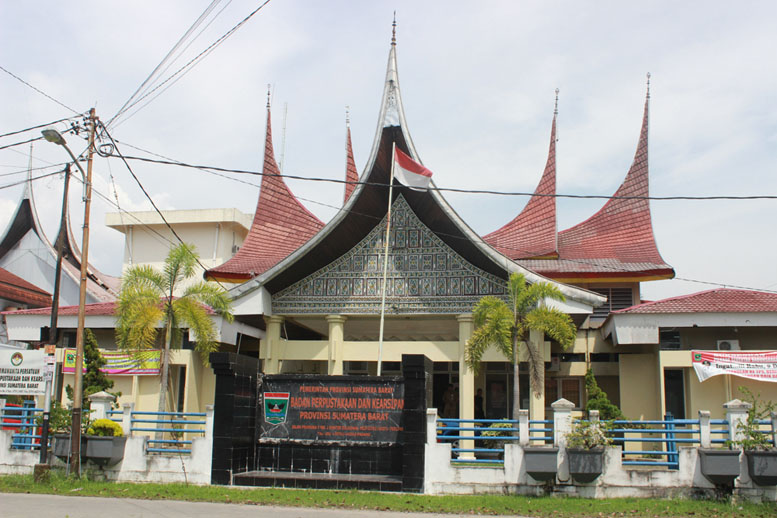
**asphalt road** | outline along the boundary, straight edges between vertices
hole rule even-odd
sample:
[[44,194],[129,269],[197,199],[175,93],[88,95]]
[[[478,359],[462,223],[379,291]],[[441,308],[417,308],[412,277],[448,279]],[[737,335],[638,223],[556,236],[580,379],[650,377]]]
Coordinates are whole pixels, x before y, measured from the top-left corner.
[[231,518],[331,518],[339,517],[354,518],[360,517],[375,518],[451,518],[456,515],[330,509],[296,508],[232,504],[204,503],[156,500],[143,500],[112,498],[2,493],[0,497],[0,518],[95,518],[95,516],[113,516],[125,518],[219,518],[223,516]]

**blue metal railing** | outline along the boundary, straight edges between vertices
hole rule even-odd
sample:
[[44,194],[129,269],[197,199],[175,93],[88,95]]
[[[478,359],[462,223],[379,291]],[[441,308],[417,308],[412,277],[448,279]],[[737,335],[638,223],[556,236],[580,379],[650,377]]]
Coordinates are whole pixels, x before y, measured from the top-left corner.
[[[699,420],[681,419],[674,419],[671,414],[667,414],[663,420],[651,420],[635,421],[619,420],[613,421],[614,428],[609,431],[614,443],[622,445],[623,465],[664,466],[670,469],[679,469],[678,444],[700,444]],[[658,449],[629,450],[626,446],[633,443],[650,444],[656,445]],[[656,457],[664,460],[657,460],[647,457]]]
[[[473,419],[465,420],[459,419],[439,418],[437,428],[437,442],[452,443],[452,462],[457,463],[490,464],[503,464],[504,444],[510,442],[518,442],[518,420],[496,419]],[[553,442],[552,431],[552,421],[543,420],[541,421],[530,421],[530,436],[533,441]],[[462,440],[474,441],[474,447],[468,448],[460,448]],[[465,436],[463,432],[473,432]],[[550,437],[546,434],[551,431]],[[491,433],[500,435],[489,435]],[[467,453],[472,454],[463,456]],[[544,435],[535,435],[540,433]]]
[[41,437],[39,427],[35,420],[43,411],[43,409],[35,408],[34,401],[25,401],[22,406],[7,406],[3,407],[0,421],[3,430],[11,429],[15,431],[12,436],[11,448],[22,450],[39,450]]
[[[131,415],[131,432],[155,433],[155,437],[148,440],[147,453],[163,453],[190,454],[193,441],[187,438],[184,434],[205,434],[204,426],[207,422],[203,419],[196,419],[205,417],[206,413],[164,412],[148,412],[134,411]],[[156,438],[158,434],[163,438]]]

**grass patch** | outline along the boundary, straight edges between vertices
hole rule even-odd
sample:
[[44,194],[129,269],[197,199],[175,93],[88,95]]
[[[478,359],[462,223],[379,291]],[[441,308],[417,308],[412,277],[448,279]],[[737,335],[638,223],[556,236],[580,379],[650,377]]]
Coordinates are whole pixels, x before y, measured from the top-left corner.
[[267,505],[417,512],[493,515],[517,514],[538,517],[569,518],[586,517],[702,517],[721,518],[746,516],[756,518],[773,518],[777,513],[777,503],[757,504],[691,500],[619,499],[595,500],[558,497],[528,497],[499,495],[463,496],[434,496],[354,491],[277,489],[269,488],[242,489],[220,486],[186,486],[182,484],[148,484],[120,483],[68,478],[53,472],[50,482],[43,484],[34,483],[31,475],[18,475],[0,476],[0,492],[28,493],[194,501],[256,505]]

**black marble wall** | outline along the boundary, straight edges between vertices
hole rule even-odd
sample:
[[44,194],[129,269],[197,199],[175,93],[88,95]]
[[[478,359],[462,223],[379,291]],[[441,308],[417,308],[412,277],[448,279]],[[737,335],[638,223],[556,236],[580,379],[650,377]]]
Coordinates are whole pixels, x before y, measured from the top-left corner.
[[233,474],[254,470],[256,462],[257,426],[257,399],[258,391],[257,382],[261,363],[258,359],[226,352],[216,352],[209,355],[210,362],[216,376],[214,407],[214,433],[211,484],[231,484]]
[[258,398],[260,379],[259,371],[260,360],[231,353],[211,353],[210,361],[217,378],[214,411],[214,434],[212,476],[212,484],[232,484],[232,475],[255,470],[274,472],[290,472],[393,476],[401,479],[402,491],[419,492],[423,490],[426,431],[426,417],[427,403],[431,398],[432,361],[422,355],[402,355],[402,374],[404,386],[404,407],[402,411],[402,431],[397,444],[361,445],[357,443],[317,444],[313,442],[307,444],[259,441],[259,411]]

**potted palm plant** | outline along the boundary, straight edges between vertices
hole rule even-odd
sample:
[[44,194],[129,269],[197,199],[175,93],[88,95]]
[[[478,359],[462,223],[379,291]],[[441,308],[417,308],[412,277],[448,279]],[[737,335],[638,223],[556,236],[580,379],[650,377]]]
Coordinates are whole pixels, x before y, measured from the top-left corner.
[[777,485],[777,450],[774,443],[770,441],[766,432],[761,429],[761,422],[772,416],[777,405],[772,401],[764,401],[760,399],[760,394],[755,394],[745,387],[739,387],[739,391],[744,394],[745,401],[751,405],[748,411],[746,420],[739,429],[739,438],[731,443],[735,446],[741,447],[745,454],[750,476],[754,483],[761,486],[770,486]]
[[593,481],[600,476],[603,471],[603,458],[606,447],[612,444],[612,440],[606,433],[612,426],[607,422],[601,422],[597,419],[577,420],[573,425],[571,431],[566,434],[567,448],[566,448],[570,474],[577,482],[588,483]]

